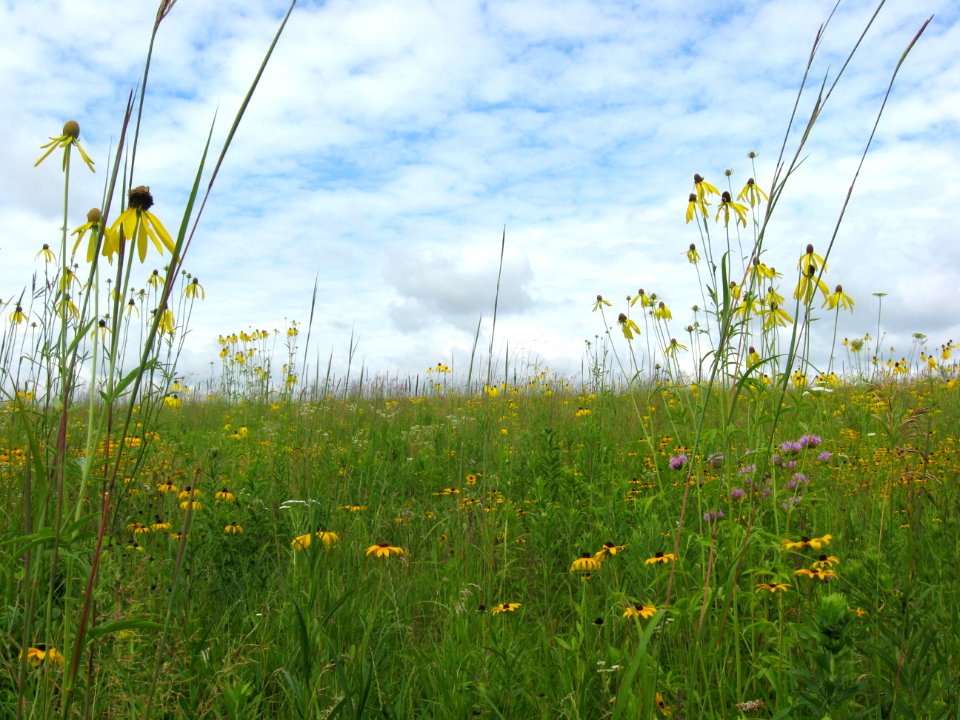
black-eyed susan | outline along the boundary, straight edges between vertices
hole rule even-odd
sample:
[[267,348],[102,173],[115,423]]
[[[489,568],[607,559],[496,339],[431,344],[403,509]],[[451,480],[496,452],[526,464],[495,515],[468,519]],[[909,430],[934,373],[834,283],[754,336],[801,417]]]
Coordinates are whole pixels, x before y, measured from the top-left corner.
[[[47,647],[45,644],[40,643],[29,647],[25,653],[27,662],[34,668],[38,667],[46,662],[58,665],[63,665],[64,659],[61,653],[54,647]],[[18,658],[23,659],[24,653],[21,651]]]
[[504,602],[493,606],[490,610],[491,614],[495,615],[516,612],[523,605],[518,602]]
[[235,496],[227,487],[223,487],[215,493],[214,498],[219,501],[232,502],[235,500]]
[[244,528],[237,522],[231,522],[224,527],[224,532],[228,534],[241,534],[244,532]]
[[35,163],[35,168],[59,147],[65,150],[63,158],[63,170],[66,172],[70,147],[76,147],[86,165],[91,171],[95,171],[93,162],[79,143],[80,126],[77,121],[71,120],[64,124],[61,136],[51,137],[49,142],[40,147],[47,150]]
[[676,560],[676,557],[674,553],[665,553],[661,551],[657,551],[653,556],[646,559],[645,561],[645,565],[663,564],[667,564]]
[[600,571],[603,561],[588,553],[583,553],[580,557],[574,560],[571,565],[570,570],[576,572],[589,572]]
[[468,473],[465,478],[465,482],[469,485],[476,485],[477,481],[481,477],[481,473]]
[[166,396],[165,395],[163,402],[165,407],[172,409],[178,409],[183,405],[183,400],[176,393],[172,393]]
[[197,511],[202,510],[203,506],[202,502],[194,500],[195,501],[187,500],[181,501],[179,506],[181,510],[188,510]]
[[118,235],[118,245],[125,241],[134,242],[141,262],[145,261],[147,250],[147,241],[150,240],[162,255],[164,246],[173,254],[175,245],[169,234],[158,218],[149,211],[154,202],[148,186],[138,186],[128,191],[128,207],[114,222],[110,229]]
[[188,499],[195,499],[201,496],[201,490],[198,488],[194,488],[191,486],[186,486],[178,495],[179,499],[183,500]]
[[832,539],[832,535],[827,534],[823,536],[813,538],[806,536],[802,536],[800,540],[796,541],[785,539],[782,542],[783,547],[788,550],[801,550],[808,549],[819,550],[824,546],[828,545]]
[[150,528],[141,522],[137,521],[132,522],[127,524],[126,529],[131,532],[135,535],[148,533],[150,532]]
[[626,549],[627,545],[618,545],[612,542],[608,541],[603,543],[602,547],[593,557],[600,562],[608,556],[614,556]]
[[821,554],[811,567],[816,570],[828,569],[840,563],[840,559],[835,556],[829,556],[825,554]]
[[155,518],[155,522],[151,524],[150,529],[155,532],[166,531],[170,530],[172,526],[171,523],[164,521],[158,514]]
[[178,493],[178,486],[175,484],[167,480],[164,480],[156,486],[157,492],[168,493]]
[[445,487],[439,491],[433,492],[432,495],[437,496],[457,495],[461,493],[460,489],[452,487]]
[[657,610],[656,606],[651,604],[631,604],[623,612],[622,617],[626,619],[650,619],[656,614]]
[[392,555],[401,556],[405,554],[405,550],[401,547],[397,546],[393,546],[388,543],[381,542],[370,546],[366,549],[365,553],[367,557],[384,558],[388,558]]
[[666,703],[664,698],[660,692],[655,692],[655,700],[659,714],[665,717],[672,717],[672,710]]
[[786,592],[791,587],[787,584],[778,582],[761,582],[763,583],[758,583],[755,589],[756,592],[767,591],[773,594],[780,592]]
[[291,543],[294,550],[303,550],[309,548],[312,544],[312,539],[315,535],[321,541],[325,548],[329,548],[334,544],[339,542],[339,535],[335,532],[323,530],[317,530],[313,533],[306,533],[296,537]]
[[828,569],[804,569],[806,568],[795,571],[795,575],[805,576],[818,581],[823,582],[833,580],[838,578],[837,574],[833,571]]
[[357,504],[347,504],[338,506],[338,509],[350,512],[361,512],[367,510],[369,506]]

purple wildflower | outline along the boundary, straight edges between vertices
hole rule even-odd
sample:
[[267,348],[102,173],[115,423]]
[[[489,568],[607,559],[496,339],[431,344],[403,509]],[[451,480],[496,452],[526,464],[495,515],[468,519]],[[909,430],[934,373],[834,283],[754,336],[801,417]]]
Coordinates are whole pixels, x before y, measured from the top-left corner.
[[826,462],[832,459],[833,455],[830,451],[821,451],[818,456],[818,460],[822,462]]
[[681,469],[687,462],[687,456],[682,452],[679,456],[671,456],[668,462],[670,469],[677,470]]
[[739,500],[743,498],[746,492],[741,488],[733,488],[730,492],[730,496],[732,500]]
[[808,434],[802,436],[799,441],[799,443],[802,447],[811,449],[819,446],[822,442],[821,437],[816,435]]
[[723,519],[725,516],[723,511],[724,510],[720,509],[716,511],[706,511],[703,516],[704,520],[708,522],[712,522],[716,520]]

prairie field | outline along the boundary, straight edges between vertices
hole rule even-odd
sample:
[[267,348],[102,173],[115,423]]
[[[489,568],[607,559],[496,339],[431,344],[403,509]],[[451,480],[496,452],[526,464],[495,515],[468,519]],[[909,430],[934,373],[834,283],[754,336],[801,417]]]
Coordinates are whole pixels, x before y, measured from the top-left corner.
[[[24,269],[25,284],[0,299],[0,718],[246,719],[399,718],[599,719],[710,718],[960,718],[960,368],[955,340],[915,333],[908,347],[889,347],[882,291],[861,335],[840,338],[840,318],[871,303],[843,290],[831,252],[900,68],[931,20],[908,39],[878,104],[833,229],[817,246],[777,236],[772,225],[859,40],[853,35],[847,61],[820,83],[807,82],[826,24],[815,39],[771,179],[758,179],[757,152],[746,152],[749,180],[735,185],[729,168],[679,189],[677,262],[695,279],[698,302],[688,313],[667,303],[680,278],[647,275],[666,287],[630,290],[624,302],[573,288],[598,327],[577,373],[562,373],[516,352],[516,339],[496,334],[507,233],[503,230],[491,318],[478,320],[470,354],[437,362],[444,348],[408,374],[381,375],[364,365],[351,334],[345,369],[319,356],[314,324],[326,289],[319,273],[302,319],[211,337],[210,377],[182,369],[187,337],[207,291],[184,265],[219,170],[295,4],[291,3],[219,148],[208,134],[179,219],[134,175],[138,149],[154,41],[176,0],[160,0],[141,77],[121,112],[112,156],[94,161],[83,147],[77,119],[37,148],[37,164],[62,169],[62,225]],[[71,199],[100,161],[103,203],[80,216]]]

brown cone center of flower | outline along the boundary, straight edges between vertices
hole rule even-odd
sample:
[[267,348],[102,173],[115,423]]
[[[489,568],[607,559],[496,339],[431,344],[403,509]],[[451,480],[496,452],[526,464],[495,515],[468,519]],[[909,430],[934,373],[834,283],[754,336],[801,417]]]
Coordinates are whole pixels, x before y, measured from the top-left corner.
[[129,207],[138,210],[148,210],[154,202],[148,186],[139,186],[130,190],[128,194],[128,201]]

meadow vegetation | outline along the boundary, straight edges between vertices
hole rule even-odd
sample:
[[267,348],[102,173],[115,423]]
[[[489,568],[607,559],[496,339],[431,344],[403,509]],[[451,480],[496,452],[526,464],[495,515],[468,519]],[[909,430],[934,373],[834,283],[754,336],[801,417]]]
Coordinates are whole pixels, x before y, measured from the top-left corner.
[[[688,261],[703,298],[685,327],[653,288],[631,293],[620,309],[601,295],[583,301],[602,329],[579,379],[535,367],[506,368],[491,356],[459,375],[441,361],[408,381],[308,372],[310,323],[222,335],[218,382],[190,387],[176,371],[189,316],[205,291],[182,267],[202,210],[208,139],[180,225],[169,233],[134,170],[139,115],[131,95],[104,198],[75,231],[69,184],[95,165],[79,145],[80,127],[72,120],[45,148],[44,162],[62,162],[65,180],[63,237],[38,250],[36,282],[4,305],[0,421],[0,712],[4,717],[377,718],[949,718],[960,710],[958,467],[960,463],[960,373],[952,340],[930,349],[921,335],[902,355],[880,352],[880,334],[833,340],[827,363],[814,363],[810,324],[853,310],[853,299],[825,282],[833,239],[797,250],[788,274],[768,265],[767,228],[843,71],[819,87],[798,138],[788,132],[770,184],[716,182],[695,174],[687,203]],[[210,188],[246,106],[245,101],[207,181]],[[163,271],[142,269],[159,252],[167,263]],[[923,31],[922,27],[894,66],[893,77]],[[162,2],[153,35],[174,3]]]

